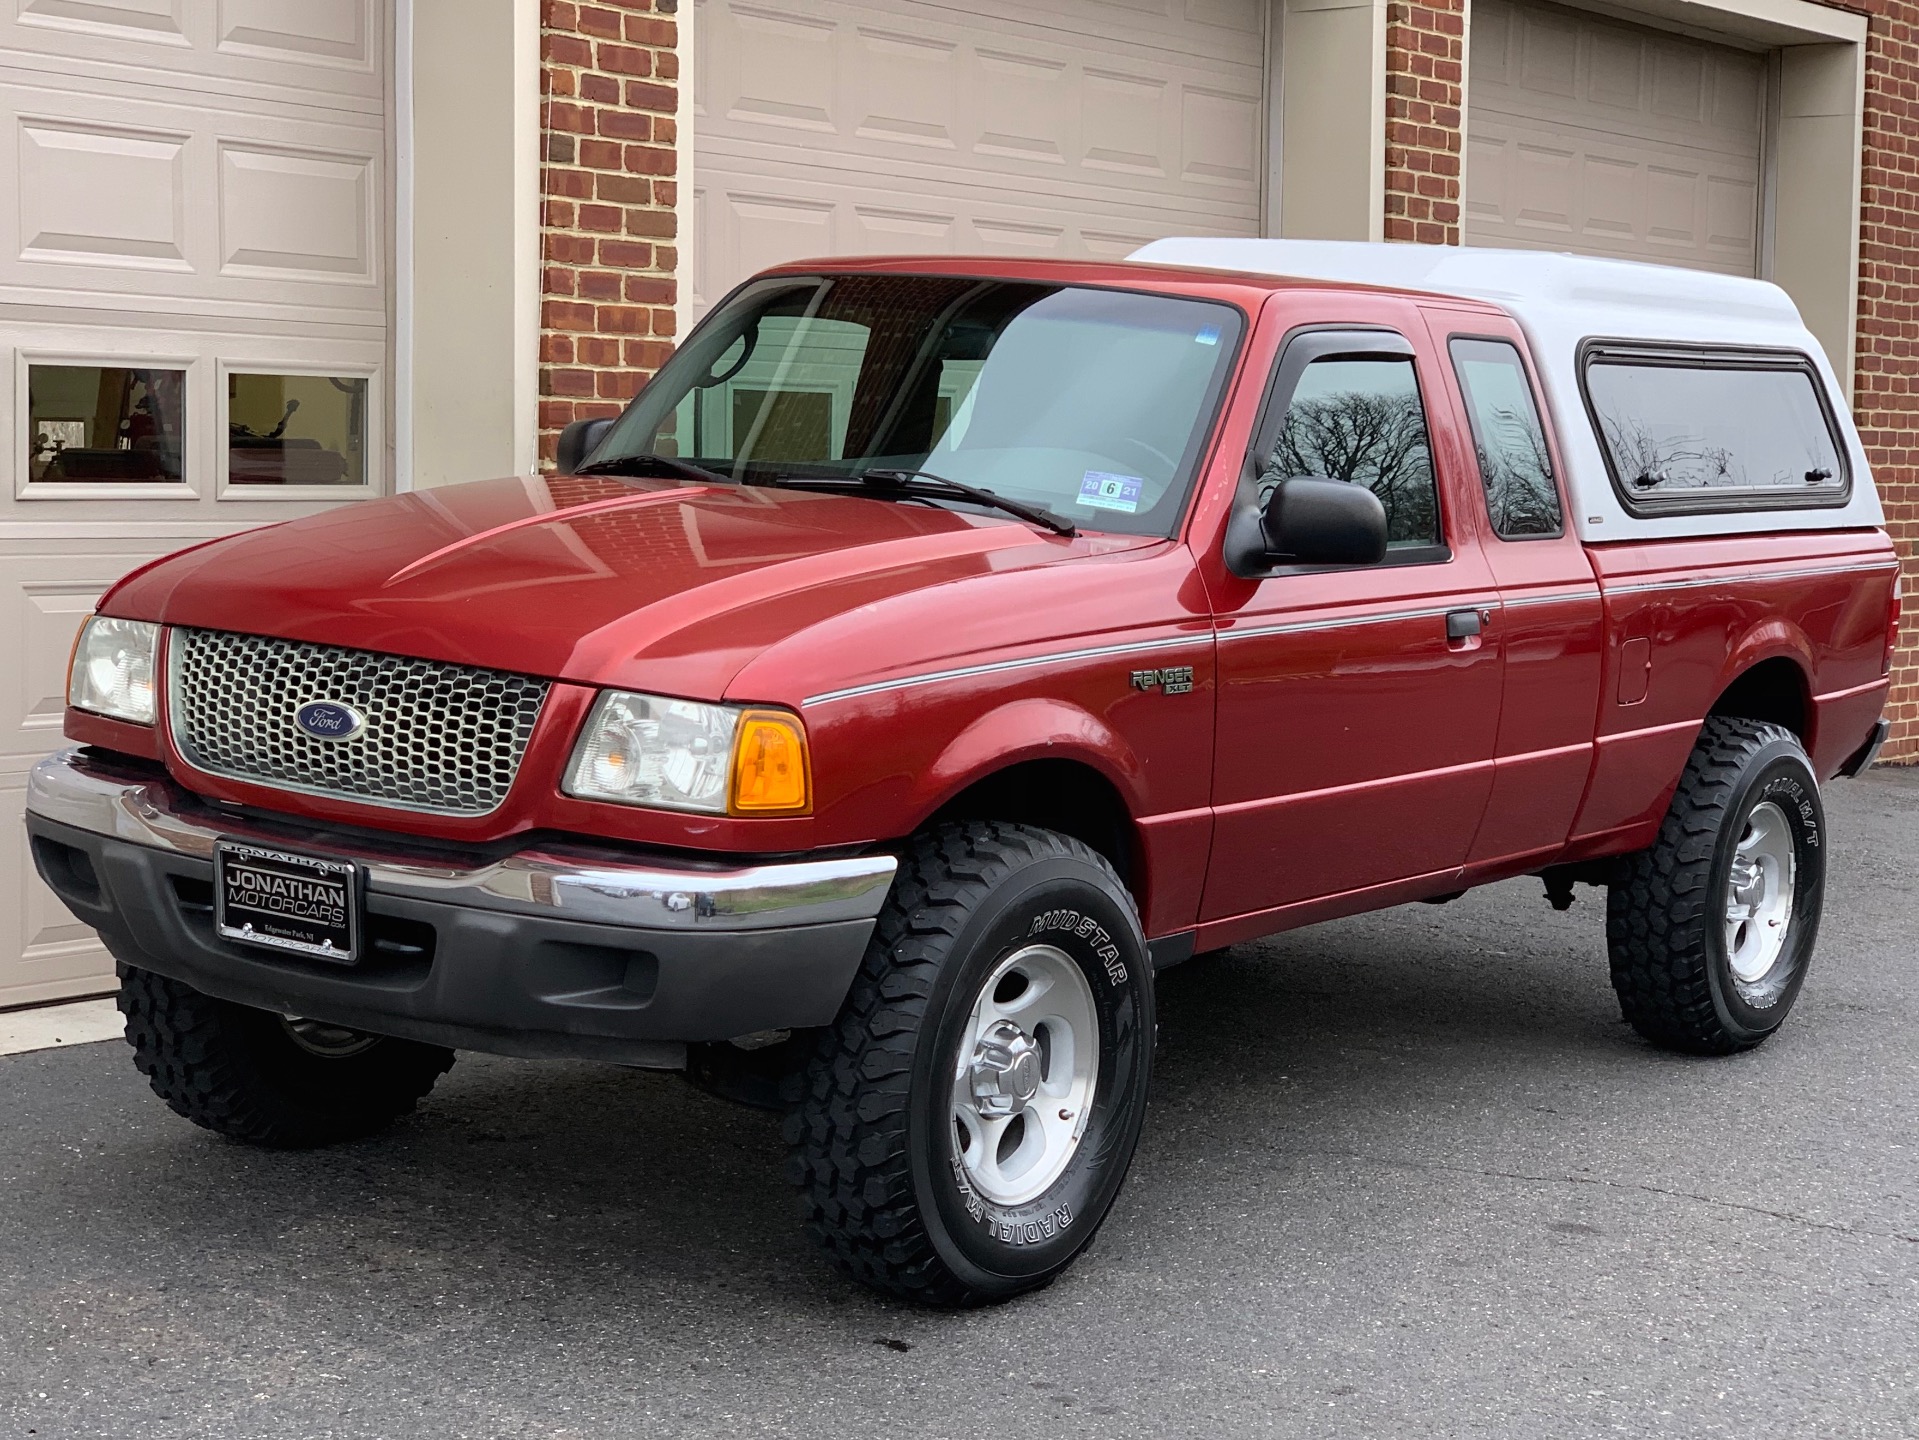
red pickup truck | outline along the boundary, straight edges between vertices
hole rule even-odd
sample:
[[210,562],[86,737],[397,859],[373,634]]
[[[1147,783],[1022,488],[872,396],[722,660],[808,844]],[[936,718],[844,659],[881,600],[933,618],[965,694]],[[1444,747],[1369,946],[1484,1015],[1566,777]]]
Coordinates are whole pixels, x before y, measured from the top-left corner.
[[40,874],[119,957],[129,1040],[155,1091],[183,1116],[240,1141],[304,1146],[367,1133],[410,1109],[463,1049],[680,1069],[729,1094],[784,1094],[792,1170],[817,1239],[852,1276],[936,1304],[992,1301],[1046,1283],[1085,1247],[1123,1184],[1148,1097],[1157,969],[1281,929],[1535,873],[1560,906],[1580,881],[1607,886],[1610,969],[1625,1016],[1654,1045],[1719,1054],[1761,1043],[1790,1010],[1812,956],[1828,849],[1819,786],[1875,755],[1899,615],[1898,567],[1841,384],[1787,299],[1766,283],[1560,256],[1276,242],[1167,241],[1126,264],[903,259],[794,265],[756,277],[718,305],[624,413],[565,433],[559,474],[412,493],[201,545],[122,580],[77,640],[64,751],[32,776],[27,822]]

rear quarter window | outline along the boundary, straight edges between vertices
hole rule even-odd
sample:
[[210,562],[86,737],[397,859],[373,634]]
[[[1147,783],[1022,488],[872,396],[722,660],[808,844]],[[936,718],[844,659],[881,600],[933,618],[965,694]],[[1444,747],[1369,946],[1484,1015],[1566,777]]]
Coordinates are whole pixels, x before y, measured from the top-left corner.
[[1851,490],[1849,469],[1822,379],[1807,357],[1793,352],[1663,349],[1593,341],[1582,352],[1581,376],[1586,403],[1616,491],[1627,511],[1639,515],[1762,509],[1802,509],[1845,504]]

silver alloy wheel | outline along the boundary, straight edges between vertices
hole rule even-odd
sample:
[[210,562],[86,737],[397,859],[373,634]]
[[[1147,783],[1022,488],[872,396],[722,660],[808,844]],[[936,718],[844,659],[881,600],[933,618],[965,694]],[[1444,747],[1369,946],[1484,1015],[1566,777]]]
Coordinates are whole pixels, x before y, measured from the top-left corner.
[[322,1058],[343,1059],[363,1053],[379,1043],[382,1037],[301,1017],[282,1015],[281,1022],[287,1034],[299,1048]]
[[1003,1207],[1019,1205],[1044,1193],[1062,1174],[1078,1150],[1095,1096],[1099,1067],[1099,1029],[1091,986],[1079,966],[1065,952],[1048,945],[1031,945],[1002,960],[983,985],[958,1045],[954,1075],[953,1113],[955,1150],[969,1181],[984,1200]]
[[1790,926],[1795,895],[1796,855],[1790,822],[1778,804],[1767,800],[1752,809],[1730,864],[1725,900],[1725,946],[1732,972],[1739,981],[1750,985],[1764,978],[1772,969],[1783,950]]

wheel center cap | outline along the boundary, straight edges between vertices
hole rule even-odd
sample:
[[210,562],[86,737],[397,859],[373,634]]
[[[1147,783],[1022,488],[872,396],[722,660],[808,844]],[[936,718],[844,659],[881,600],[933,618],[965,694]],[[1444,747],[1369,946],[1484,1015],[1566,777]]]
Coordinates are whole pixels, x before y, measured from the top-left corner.
[[1038,1092],[1042,1076],[1042,1056],[1038,1043],[1015,1023],[1001,1019],[980,1035],[969,1070],[970,1088],[980,1115],[994,1118],[1010,1116],[1022,1110]]

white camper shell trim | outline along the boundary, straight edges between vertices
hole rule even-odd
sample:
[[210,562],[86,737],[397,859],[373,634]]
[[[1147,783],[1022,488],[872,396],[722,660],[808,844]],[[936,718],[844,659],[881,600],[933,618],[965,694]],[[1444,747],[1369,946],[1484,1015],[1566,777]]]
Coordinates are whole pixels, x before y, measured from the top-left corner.
[[[1378,243],[1224,238],[1173,238],[1150,243],[1129,257],[1137,262],[1417,291],[1489,302],[1512,316],[1528,337],[1547,406],[1562,449],[1574,529],[1586,543],[1881,526],[1883,514],[1867,460],[1833,366],[1784,291],[1769,282],[1721,274],[1559,253]],[[1849,466],[1851,489],[1845,505],[1720,510],[1634,516],[1621,504],[1585,404],[1580,377],[1582,345],[1596,340],[1802,353],[1821,379]]]

